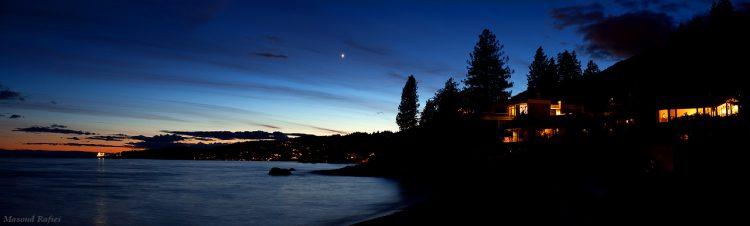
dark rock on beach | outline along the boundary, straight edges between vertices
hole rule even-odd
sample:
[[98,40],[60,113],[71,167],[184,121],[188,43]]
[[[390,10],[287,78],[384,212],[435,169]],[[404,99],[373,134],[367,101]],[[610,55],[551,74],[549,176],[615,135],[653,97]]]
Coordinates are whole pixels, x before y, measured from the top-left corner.
[[287,176],[293,174],[290,172],[294,170],[292,169],[287,169],[275,167],[273,167],[268,173],[269,175],[274,176]]

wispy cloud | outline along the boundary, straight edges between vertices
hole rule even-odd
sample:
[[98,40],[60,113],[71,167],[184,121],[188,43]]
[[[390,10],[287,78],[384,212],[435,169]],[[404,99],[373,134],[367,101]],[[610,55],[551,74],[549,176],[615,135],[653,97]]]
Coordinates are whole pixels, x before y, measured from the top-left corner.
[[689,7],[685,1],[679,1],[675,2],[667,0],[615,0],[614,3],[626,9],[633,11],[638,11],[652,8],[663,9],[667,9],[664,11],[674,12],[671,10],[679,10]]
[[95,133],[84,131],[67,129],[67,126],[57,125],[54,124],[50,126],[33,126],[25,128],[17,128],[12,131],[14,131],[18,132],[39,133],[52,133],[65,134],[88,135],[96,135]]
[[249,82],[235,82],[194,78],[159,74],[144,74],[144,79],[156,80],[163,82],[169,82],[175,84],[205,87],[227,90],[225,89],[240,90],[252,90],[265,93],[280,94],[287,96],[306,98],[317,100],[333,101],[347,103],[380,110],[386,110],[383,106],[387,106],[391,104],[383,101],[349,95],[343,95],[329,92],[286,86],[265,84]]
[[0,100],[17,100],[24,101],[25,99],[19,92],[13,91],[8,88],[4,86],[0,85]]
[[[322,127],[314,125],[303,123],[291,121],[281,120],[275,120],[283,123],[296,125],[309,128],[315,129],[331,133],[342,134],[348,134],[349,132],[327,128]],[[294,133],[288,133],[288,135],[292,135]]]
[[[250,110],[234,107],[212,104],[201,103],[184,101],[168,100],[160,100],[167,102],[181,104],[185,106],[192,107],[196,107],[202,109],[211,110],[211,112],[224,112],[237,114],[241,114],[247,116],[251,116],[263,118],[273,118],[274,115],[267,113]],[[254,121],[243,122],[249,124],[263,127],[275,130],[281,129],[280,126],[273,125],[266,123],[261,123]]]
[[274,129],[280,129],[280,127],[268,124],[257,124],[259,125],[267,128]]
[[252,90],[266,93],[285,94],[289,96],[310,98],[324,100],[344,101],[357,104],[372,102],[372,100],[355,97],[348,95],[341,95],[328,92],[278,85],[264,84],[252,82],[234,81],[226,81],[197,78],[164,74],[159,74],[144,72],[137,75],[120,73],[113,74],[114,77],[125,78],[134,78],[147,80],[151,81],[166,82],[179,85],[184,85],[213,88],[224,90],[228,89],[237,90]]
[[404,75],[399,73],[393,72],[390,72],[386,73],[386,75],[392,78],[398,79],[400,81],[406,81],[407,77],[407,76]]
[[324,131],[339,134],[347,134],[350,133],[345,131],[339,130],[337,130],[326,128],[314,126],[310,126],[313,128]]
[[[158,31],[157,28],[167,26],[178,31],[189,31],[200,25],[210,21],[223,11],[229,0],[208,1],[190,0],[177,4],[172,4],[168,1],[130,1],[126,2],[94,1],[71,1],[64,4],[51,4],[57,7],[47,6],[23,1],[5,5],[8,9],[9,14],[23,21],[10,21],[21,24],[30,22],[45,23],[55,27],[62,26],[66,27],[75,26],[84,26],[102,30],[115,28],[119,29],[128,28],[129,21],[144,22],[141,29],[148,29],[154,32]],[[100,9],[119,9],[102,15]]]
[[[364,105],[370,108],[375,100],[366,98],[347,95],[342,95],[290,86],[286,85],[251,82],[247,80],[230,80],[208,79],[204,77],[194,77],[181,74],[163,73],[157,73],[147,70],[143,70],[140,65],[123,64],[115,59],[95,64],[81,65],[79,62],[102,61],[94,57],[83,56],[75,53],[63,52],[51,50],[38,50],[34,55],[44,56],[52,54],[57,56],[53,61],[65,61],[68,67],[51,68],[56,73],[61,73],[89,79],[123,81],[134,82],[140,84],[148,82],[170,83],[166,85],[182,85],[223,90],[230,89],[247,91],[251,90],[294,97],[303,97],[328,100],[344,101],[350,104]],[[165,56],[165,58],[211,65],[245,72],[250,71],[267,75],[275,75],[277,72],[256,68],[251,65],[235,63],[231,60],[223,61],[209,58],[193,59],[193,55],[180,55]],[[27,108],[44,108],[56,111],[77,111],[86,110],[88,114],[98,114],[102,109],[89,109],[68,105],[55,108],[36,103],[37,106],[21,106]],[[116,114],[131,114],[126,117],[155,117],[171,120],[161,116],[140,112],[135,116],[132,111],[112,111]],[[173,51],[155,51],[156,55],[168,53]],[[110,65],[107,67],[94,67],[90,65]],[[133,45],[129,41],[125,44]],[[170,50],[177,47],[169,47]]]
[[[631,56],[643,50],[663,43],[675,26],[673,18],[665,12],[675,11],[688,6],[684,3],[674,3],[658,0],[616,0],[615,3],[630,11],[623,14],[604,17],[604,7],[599,3],[571,6],[554,9],[550,12],[555,21],[555,26],[559,29],[573,26],[579,34],[583,35],[584,43],[577,46],[578,50],[586,53],[595,58],[609,60],[615,60]],[[651,8],[662,10],[661,12],[652,11]]]
[[86,139],[91,140],[111,141],[122,141],[129,138],[130,136],[123,134],[114,134],[110,135],[103,135],[87,137]]
[[684,2],[672,2],[668,3],[665,3],[658,6],[658,9],[661,11],[668,12],[672,12],[672,13],[680,11],[691,8],[689,7],[691,6]]
[[249,54],[251,55],[268,58],[277,59],[286,59],[289,57],[286,55],[278,53],[266,52],[254,52]]
[[141,135],[129,137],[131,138],[129,139],[138,140],[138,142],[131,142],[127,144],[132,145],[132,147],[148,149],[154,149],[170,147],[186,145],[178,142],[188,139],[187,138],[179,135],[169,134],[163,134],[161,135],[157,135],[149,137]]
[[172,134],[194,137],[211,138],[222,140],[250,139],[254,140],[263,139],[267,139],[282,140],[289,139],[287,135],[281,132],[275,132],[271,133],[262,131],[242,131],[238,132],[224,131],[176,131],[162,130],[161,132]]
[[641,6],[642,8],[642,2],[646,2],[645,1],[639,0],[614,0],[615,4],[627,9],[634,9],[632,10],[639,9]]
[[283,39],[281,37],[272,35],[266,35],[262,37],[267,41],[274,44],[278,44],[282,42]]
[[386,49],[388,48],[372,45],[368,45],[352,40],[346,40],[344,43],[348,46],[354,49],[360,50],[365,52],[377,55],[385,56],[390,55],[391,51],[392,50]]
[[666,14],[649,11],[640,11],[616,16],[612,16],[587,26],[580,28],[578,31],[584,35],[585,44],[582,49],[594,57],[603,59],[614,58],[623,58],[631,56],[643,50],[659,45],[667,40],[670,33],[675,27],[672,17]]
[[[8,46],[6,50],[34,57],[26,60],[33,60],[39,66],[48,67],[53,62],[66,65],[57,69],[92,65],[96,68],[119,68],[143,70],[147,71],[151,68],[160,67],[149,59],[164,60],[169,60],[182,63],[187,66],[206,66],[239,72],[250,72],[268,74],[273,74],[273,71],[265,69],[261,62],[249,62],[241,57],[223,58],[214,56],[222,54],[238,55],[245,54],[246,50],[229,47],[223,43],[201,40],[182,35],[184,33],[174,34],[156,35],[151,38],[145,38],[121,29],[111,31],[107,30],[114,25],[109,24],[102,28],[106,32],[86,32],[48,31],[54,36],[63,36],[81,42],[92,44],[98,44],[115,48],[121,48],[144,55],[144,61],[99,56],[85,51],[71,51],[35,45]],[[79,21],[94,21],[98,19],[91,17],[83,17]],[[40,22],[30,25],[26,22],[15,26],[33,26],[45,22]],[[88,27],[100,25],[83,22],[80,26]],[[132,27],[132,21],[117,27]],[[198,53],[200,54],[186,54],[186,52]],[[34,33],[25,35],[32,37]],[[49,23],[56,24],[57,20]],[[26,44],[26,40],[19,43]]]
[[185,122],[187,121],[171,117],[148,113],[142,112],[133,112],[128,110],[103,108],[93,109],[85,107],[81,107],[72,105],[54,104],[46,103],[25,101],[27,102],[0,102],[0,106],[8,108],[34,110],[52,112],[61,113],[82,114],[86,115],[103,116],[117,117],[141,119],[170,121],[177,122]]
[[266,114],[260,112],[234,107],[225,106],[221,105],[211,104],[202,103],[186,101],[172,100],[160,100],[167,102],[181,104],[187,106],[199,107],[200,108],[215,111],[228,112],[232,113],[241,114],[251,115]]
[[114,148],[123,147],[129,147],[131,146],[113,145],[99,144],[79,143],[24,143],[27,145],[40,145],[59,146],[81,146],[100,147],[116,147]]
[[190,139],[201,141],[214,141],[216,140],[212,138],[198,137],[193,137]]
[[550,13],[555,20],[555,28],[562,29],[569,26],[580,26],[592,23],[600,20],[604,18],[604,12],[603,14],[604,6],[598,3],[594,3],[590,4],[570,6],[553,9]]
[[23,116],[17,114],[13,114],[7,117],[10,119],[16,119],[23,118]]
[[[190,0],[182,2],[181,4],[173,4],[173,2],[164,2],[161,4],[155,4],[160,13],[168,14],[166,15],[178,19],[190,28],[209,22],[215,17],[229,4],[229,0],[215,0],[211,1],[197,0]],[[150,4],[148,5],[154,7]]]

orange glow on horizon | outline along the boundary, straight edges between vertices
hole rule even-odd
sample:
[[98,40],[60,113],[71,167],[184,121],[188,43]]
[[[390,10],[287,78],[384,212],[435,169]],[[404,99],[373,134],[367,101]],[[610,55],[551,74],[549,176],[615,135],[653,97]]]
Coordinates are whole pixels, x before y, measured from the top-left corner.
[[[74,136],[62,134],[44,133],[26,133],[9,130],[5,131],[0,131],[0,149],[11,150],[31,150],[54,151],[74,151],[95,152],[116,153],[128,150],[140,150],[137,148],[129,147],[125,147],[129,141],[104,141],[86,140],[81,136]],[[110,147],[88,146],[64,145],[67,143],[75,143],[87,145],[124,146],[122,147]],[[68,139],[71,137],[81,137],[79,140]]]
[[[119,153],[125,151],[135,151],[144,150],[143,148],[129,147],[129,142],[137,142],[137,140],[130,140],[106,142],[93,142],[78,140],[71,140],[52,134],[26,134],[0,133],[0,149],[9,150],[29,150],[52,151],[79,151],[88,152]],[[189,139],[179,142],[185,144],[210,144],[221,143],[226,144],[239,142],[258,141],[258,140],[238,139],[240,140],[222,140],[202,141],[193,139]],[[66,143],[75,143],[97,145],[121,146],[123,147],[77,146],[79,145],[66,145]]]
[[[139,150],[145,150],[141,148],[132,147],[132,143],[140,142],[141,140],[127,139],[127,137],[139,135],[150,137],[157,135],[166,134],[162,132],[145,132],[144,128],[136,129],[127,129],[124,127],[117,130],[111,130],[97,127],[89,128],[79,125],[67,125],[74,130],[79,130],[96,134],[96,135],[68,133],[28,132],[16,131],[17,128],[25,128],[31,125],[40,125],[45,126],[45,123],[40,123],[16,121],[12,121],[6,124],[0,125],[0,150],[29,150],[52,151],[73,151],[115,153],[126,151]],[[185,144],[216,144],[220,143],[225,144],[240,142],[257,141],[248,139],[224,140],[215,139],[205,140],[200,140],[192,138],[188,136],[183,136],[187,138],[178,142]],[[305,128],[295,129],[290,128],[292,131],[321,136],[331,135],[336,133],[329,131],[323,132],[316,129]],[[88,139],[94,136],[109,136],[118,134],[124,134],[125,139],[121,141],[111,141]],[[196,131],[253,131],[253,129],[247,128],[228,128],[223,130],[215,129],[193,129]]]
[[3,144],[0,149],[11,150],[29,150],[52,151],[72,151],[93,152],[118,153],[123,151],[134,150],[142,150],[136,148],[114,147],[101,147],[79,146],[53,145],[38,145],[16,144],[11,144],[7,145]]

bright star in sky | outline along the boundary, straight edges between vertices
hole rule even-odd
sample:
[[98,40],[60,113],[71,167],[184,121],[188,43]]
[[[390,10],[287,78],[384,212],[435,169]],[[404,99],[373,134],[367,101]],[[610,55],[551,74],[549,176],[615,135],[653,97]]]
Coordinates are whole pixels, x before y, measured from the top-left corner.
[[346,57],[345,53],[341,52],[340,57],[342,59],[344,59]]

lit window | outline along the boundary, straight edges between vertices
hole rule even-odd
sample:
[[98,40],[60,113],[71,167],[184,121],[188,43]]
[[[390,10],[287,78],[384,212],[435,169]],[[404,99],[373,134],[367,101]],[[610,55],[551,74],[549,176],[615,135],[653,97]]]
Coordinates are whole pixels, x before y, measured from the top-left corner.
[[521,103],[523,104],[519,104],[519,115],[528,114],[528,105],[525,103]]
[[667,110],[659,110],[659,122],[662,123],[668,122],[669,118],[668,115]]

